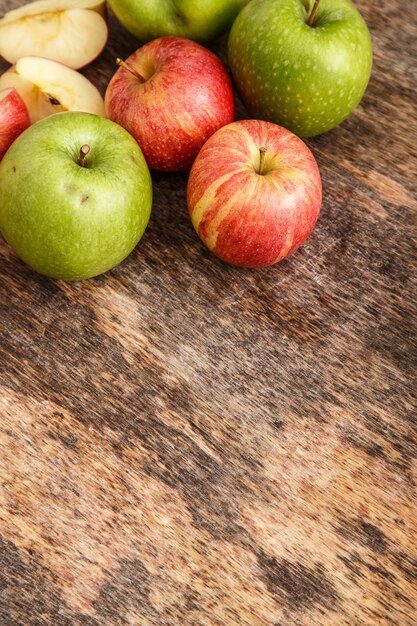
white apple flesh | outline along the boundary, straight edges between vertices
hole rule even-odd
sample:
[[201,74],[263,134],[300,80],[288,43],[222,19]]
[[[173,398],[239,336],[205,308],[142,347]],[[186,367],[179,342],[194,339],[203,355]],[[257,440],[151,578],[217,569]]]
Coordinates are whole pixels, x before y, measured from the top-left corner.
[[82,111],[96,114],[104,117],[105,113],[103,100],[97,88],[86,78],[74,70],[54,61],[38,57],[25,57],[18,60],[16,64],[0,77],[0,89],[9,88],[15,88],[26,105],[29,112],[31,124],[51,114],[63,111]]
[[62,63],[74,69],[81,68],[96,58],[104,48],[108,35],[107,23],[103,16],[105,12],[104,3],[99,4],[92,2],[76,2],[69,0],[41,0],[7,13],[0,21],[0,53],[9,63],[15,63],[18,59],[28,56],[38,56],[48,58]]
[[30,124],[29,113],[23,101],[15,89],[10,88],[0,91],[0,160],[2,159],[7,150],[14,141]]

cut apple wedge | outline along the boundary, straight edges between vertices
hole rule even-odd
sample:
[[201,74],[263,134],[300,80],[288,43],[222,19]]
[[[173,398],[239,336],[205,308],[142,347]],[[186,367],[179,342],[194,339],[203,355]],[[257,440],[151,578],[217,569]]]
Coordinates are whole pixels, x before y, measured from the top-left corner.
[[38,0],[7,12],[0,21],[0,24],[11,22],[24,17],[74,9],[80,9],[91,10],[97,12],[104,17],[106,16],[106,9],[105,0]]
[[74,70],[52,60],[38,57],[25,57],[18,60],[16,64],[0,77],[0,89],[15,88],[26,105],[29,112],[31,124],[47,116],[60,111],[80,111],[93,113],[105,117],[105,112],[103,99],[95,86],[86,78]]
[[13,64],[19,59],[26,56],[39,56],[58,61],[74,69],[82,67],[90,62],[98,56],[105,46],[108,36],[105,3],[92,0],[41,0],[9,12],[0,21],[0,55]]

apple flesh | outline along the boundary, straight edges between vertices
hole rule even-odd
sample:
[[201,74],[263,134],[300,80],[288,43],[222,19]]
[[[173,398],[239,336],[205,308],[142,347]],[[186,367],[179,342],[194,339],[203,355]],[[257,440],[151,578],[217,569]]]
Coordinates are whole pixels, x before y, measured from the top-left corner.
[[195,42],[183,38],[167,37],[155,40],[144,46],[131,55],[113,77],[106,91],[105,102],[107,116],[125,128],[135,137],[142,149],[149,166],[154,169],[167,171],[188,170],[202,146],[211,134],[234,119],[234,96],[231,81],[223,64],[215,55]]
[[187,193],[187,200],[190,216],[195,229],[204,244],[217,256],[224,261],[238,266],[255,268],[271,265],[289,256],[306,240],[315,226],[320,210],[322,195],[321,180],[317,164],[311,152],[301,140],[289,131],[277,125],[262,121],[251,120],[235,122],[217,131],[206,143],[199,154],[190,172]]
[[0,91],[0,161],[10,146],[14,141],[30,124],[29,113],[23,101],[15,89],[9,88]]
[[239,10],[249,0],[205,0],[201,3],[194,0],[148,0],[144,1],[132,0],[109,0],[110,7],[120,22],[143,43],[162,36],[173,36],[184,37],[203,42],[209,41],[220,35],[230,27]]
[[93,0],[41,0],[9,12],[0,20],[0,55],[12,64],[22,57],[31,56],[38,56],[47,58],[57,61],[75,69],[82,67],[96,58],[104,48],[108,35],[107,24],[105,18],[105,2],[98,3]]
[[361,15],[349,0],[321,0],[310,24],[314,0],[253,0],[241,11],[233,25],[228,41],[228,58],[237,89],[250,115],[280,124],[302,137],[313,136],[327,131],[341,123],[358,105],[367,87],[372,67],[372,46],[369,31]]
[[103,99],[94,85],[86,78],[74,70],[54,61],[37,57],[24,57],[0,77],[0,89],[9,88],[15,88],[24,102],[29,112],[31,124],[49,115],[63,111],[82,111],[104,116],[105,112]]
[[45,118],[31,127],[13,143],[0,163],[0,229],[4,237],[20,258],[38,272],[54,278],[72,280],[88,278],[103,273],[121,262],[133,249],[141,238],[150,217],[152,198],[152,185],[149,171],[140,149],[134,139],[123,129],[109,120],[88,113],[64,112]]

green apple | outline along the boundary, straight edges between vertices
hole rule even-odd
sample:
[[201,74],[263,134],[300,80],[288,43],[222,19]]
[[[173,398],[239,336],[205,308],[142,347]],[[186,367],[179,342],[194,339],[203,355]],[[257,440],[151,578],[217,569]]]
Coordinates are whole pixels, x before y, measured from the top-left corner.
[[79,112],[62,112],[43,119],[28,129],[12,144],[0,164],[0,231],[19,257],[38,272],[57,279],[74,280],[87,278],[103,273],[121,262],[133,249],[141,238],[150,217],[152,198],[152,185],[149,171],[142,153],[135,140],[122,128],[113,122],[92,114]]
[[356,108],[366,89],[370,77],[372,65],[372,44],[367,26],[361,15],[349,0],[252,0],[239,14],[231,30],[228,45],[228,58],[237,89],[245,105],[252,116],[274,122],[283,126],[302,137],[308,137],[322,133],[338,125]]
[[199,2],[192,0],[108,0],[111,8],[120,22],[133,34],[140,40],[144,42],[163,36],[176,36],[188,38],[198,41],[209,41],[220,35],[230,27],[238,12],[249,0],[206,0]]

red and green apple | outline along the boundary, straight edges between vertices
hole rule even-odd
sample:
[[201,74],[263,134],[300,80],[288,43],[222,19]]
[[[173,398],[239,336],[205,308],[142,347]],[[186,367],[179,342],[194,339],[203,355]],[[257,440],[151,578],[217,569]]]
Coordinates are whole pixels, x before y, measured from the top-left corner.
[[173,37],[163,37],[146,44],[130,56],[126,62],[118,60],[120,67],[108,85],[105,97],[106,112],[108,117],[122,126],[136,138],[150,167],[157,170],[171,171],[188,170],[204,143],[214,132],[234,120],[234,96],[232,84],[226,69],[218,57],[200,45],[188,39]]

